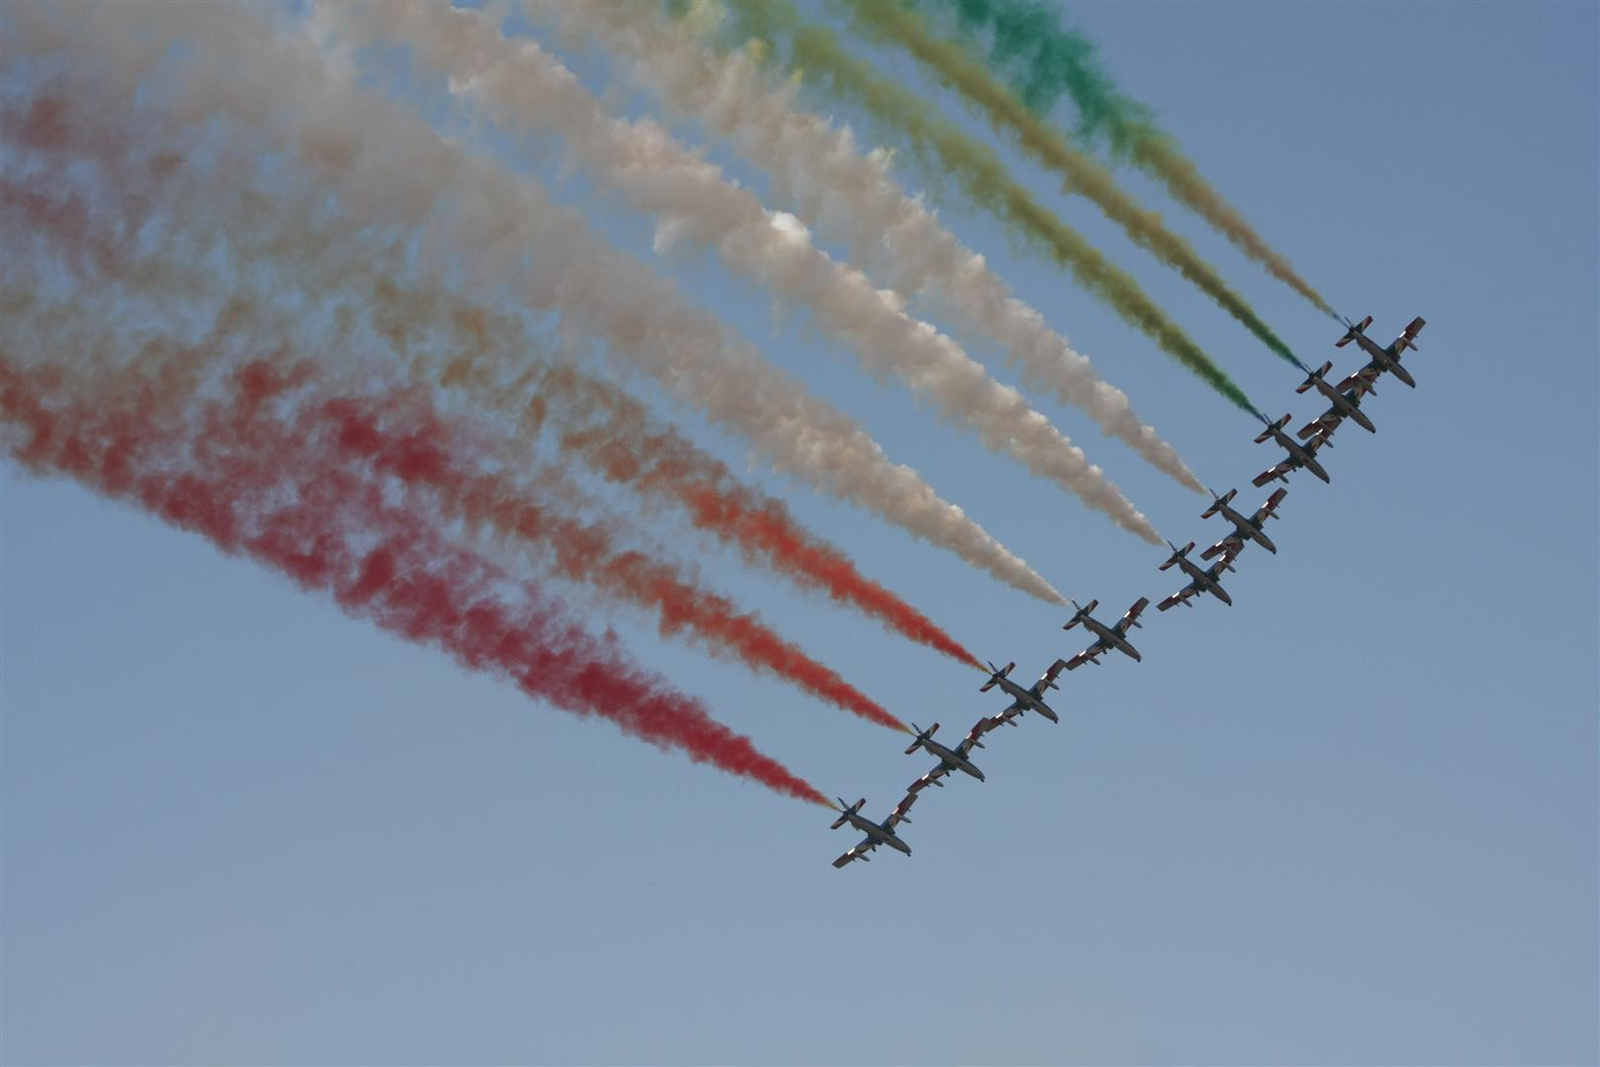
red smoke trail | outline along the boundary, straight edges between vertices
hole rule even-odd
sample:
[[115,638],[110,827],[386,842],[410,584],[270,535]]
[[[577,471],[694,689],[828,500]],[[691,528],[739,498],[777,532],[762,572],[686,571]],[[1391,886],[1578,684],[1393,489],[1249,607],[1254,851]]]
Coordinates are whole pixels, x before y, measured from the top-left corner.
[[[806,531],[781,502],[743,484],[725,465],[655,418],[626,392],[574,369],[533,364],[509,386],[500,372],[507,352],[526,352],[530,345],[520,322],[437,286],[404,283],[356,257],[322,264],[322,273],[304,259],[327,260],[329,235],[304,221],[297,209],[271,215],[273,237],[254,251],[283,258],[291,277],[324,278],[354,290],[355,300],[377,332],[416,373],[473,393],[476,402],[507,410],[531,389],[539,395],[530,429],[546,414],[558,425],[561,447],[609,480],[684,507],[694,525],[740,550],[748,564],[773,569],[802,587],[873,616],[894,631],[972,666],[979,664],[968,650],[891,591],[865,578],[842,551]],[[100,162],[115,197],[93,208],[73,186],[44,177],[16,182],[0,178],[0,221],[18,233],[44,229],[80,275],[122,277],[137,285],[149,282],[154,264],[128,254],[125,235],[137,233],[157,203],[190,202],[171,183],[182,150],[146,143],[102,110],[88,108],[63,86],[28,103],[0,102],[7,139],[51,157],[51,170],[86,156]],[[667,633],[691,626],[719,635],[718,640],[744,643],[763,661],[786,664],[780,670],[812,679],[808,688],[876,721],[899,728],[899,721],[784,644],[722,620],[732,606],[701,604],[701,610],[668,610],[661,627]],[[639,591],[658,585],[651,576],[636,572],[615,574],[610,589]],[[247,211],[226,231],[233,242],[255,223]],[[211,203],[222,197],[214,181],[192,189]],[[194,284],[181,269],[173,283],[187,290]],[[224,186],[236,190],[248,185],[236,176]],[[318,281],[308,280],[311,290],[327,295]],[[677,596],[674,604],[693,606],[693,600]],[[592,576],[607,577],[604,568],[590,568]]]
[[[825,805],[822,794],[711,717],[702,704],[625,661],[614,641],[595,639],[566,617],[560,605],[470,553],[445,543],[424,517],[385,503],[380,479],[342,448],[329,428],[302,417],[291,423],[275,416],[293,382],[259,364],[252,373],[235,377],[230,397],[208,403],[176,431],[155,428],[174,407],[146,378],[118,374],[79,398],[60,368],[23,370],[0,352],[0,418],[9,425],[8,450],[31,470],[69,474],[106,495],[133,500],[181,528],[201,533],[227,552],[245,554],[288,574],[304,589],[329,591],[346,611],[415,641],[444,648],[465,666],[507,677],[526,693],[578,714],[608,717],[626,732],[795,797]],[[522,602],[507,603],[503,590],[520,587]]]
[[[905,724],[773,631],[752,614],[740,613],[732,601],[694,586],[674,567],[638,552],[618,550],[611,531],[599,523],[582,523],[550,513],[499,474],[478,472],[455,457],[471,453],[442,421],[419,390],[379,399],[344,397],[321,404],[314,416],[334,428],[341,448],[370,462],[375,471],[435,490],[448,512],[491,526],[503,535],[554,551],[556,573],[616,598],[657,609],[662,634],[692,631],[717,648],[732,652],[751,668],[769,670],[817,696],[879,725],[904,732]],[[273,373],[265,364],[253,364],[244,370],[244,378]]]
[[977,668],[982,666],[971,653],[922,614],[881,585],[864,578],[842,552],[805,531],[782,503],[740,483],[728,468],[672,428],[659,425],[639,402],[611,385],[556,366],[542,375],[539,395],[552,401],[541,413],[557,425],[559,445],[608,480],[675,501],[686,508],[694,525],[737,547],[750,563],[770,565],[805,589],[821,591],[876,618],[900,634]]

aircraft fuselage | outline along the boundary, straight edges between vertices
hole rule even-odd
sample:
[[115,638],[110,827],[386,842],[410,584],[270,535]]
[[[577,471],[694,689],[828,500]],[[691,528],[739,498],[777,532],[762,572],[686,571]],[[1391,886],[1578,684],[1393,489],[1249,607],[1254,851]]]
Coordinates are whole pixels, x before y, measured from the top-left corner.
[[1312,452],[1278,428],[1273,428],[1272,433],[1273,439],[1286,451],[1290,458],[1302,467],[1309,470],[1326,483],[1332,481]]
[[1203,569],[1191,561],[1185,556],[1178,556],[1176,561],[1193,582],[1198,589],[1209,592],[1225,603],[1231,605],[1231,598],[1210,571]]
[[1357,332],[1356,339],[1361,348],[1383,369],[1392,373],[1407,385],[1413,388],[1417,385],[1407,369],[1401,366],[1399,356],[1392,350],[1393,346],[1387,349],[1379,345],[1363,332]]
[[1090,616],[1084,616],[1082,620],[1085,626],[1094,633],[1103,647],[1117,649],[1137,661],[1141,660],[1140,654],[1114,627],[1110,627],[1094,619]]
[[986,780],[984,774],[966,758],[956,752],[937,742],[925,739],[921,744],[929,753],[934,755],[938,758],[950,769],[958,769],[976,778],[981,781]]
[[853,813],[847,816],[851,825],[865,834],[876,843],[887,845],[910,856],[911,850],[907,844],[890,830],[885,829],[882,825],[862,816]]
[[996,682],[1002,690],[1023,706],[1040,714],[1054,722],[1059,722],[1058,716],[1038,697],[1029,689],[1024,687],[1004,676],[996,676]]
[[1328,383],[1320,375],[1313,378],[1317,388],[1329,401],[1334,410],[1343,416],[1350,419],[1370,432],[1375,433],[1375,426],[1367,415],[1361,411],[1352,394],[1340,392],[1336,387]]
[[1252,520],[1242,515],[1226,504],[1218,504],[1218,510],[1225,519],[1233,524],[1240,537],[1248,540],[1254,538],[1263,548],[1276,555],[1276,547],[1260,526],[1256,525]]

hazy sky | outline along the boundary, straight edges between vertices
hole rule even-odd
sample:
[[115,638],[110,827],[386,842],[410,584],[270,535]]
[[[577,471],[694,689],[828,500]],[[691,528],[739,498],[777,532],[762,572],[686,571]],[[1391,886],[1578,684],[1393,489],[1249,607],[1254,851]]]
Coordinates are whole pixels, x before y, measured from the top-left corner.
[[[0,696],[3,700],[3,1045],[6,1063],[1594,1063],[1597,1052],[1597,646],[1600,96],[1594,4],[1494,5],[1073,5],[1124,90],[1150,103],[1211,181],[1336,305],[1386,342],[1415,314],[1427,317],[1412,391],[1387,378],[1368,407],[1379,433],[1344,426],[1327,458],[1332,485],[1296,476],[1272,531],[1280,554],[1246,551],[1223,604],[1147,616],[1140,665],[1120,658],[1062,679],[1058,727],[1031,717],[978,753],[988,778],[925,793],[904,836],[916,851],[834,871],[829,862],[858,836],[828,832],[826,813],[526,699],[516,690],[345,616],[330,602],[135,510],[0,462]],[[1178,587],[1155,550],[859,371],[851,354],[695,249],[654,257],[651,223],[549,158],[536,165],[615,242],[672,274],[689,298],[731,322],[1072,596],[1100,599],[1102,618]],[[1248,479],[1274,459],[1249,420],[948,189],[931,195],[948,224],[1116,383],[1210,485],[1258,504]],[[588,618],[808,780],[882,815],[931,761],[886,732],[656,633],[650,621],[561,589]],[[1030,676],[1083,645],[1064,617],[887,525],[752,465],[749,476],[976,651]],[[708,582],[752,608],[899,715],[955,736],[1006,705],[976,674],[685,537]],[[1008,148],[1018,175],[1133,274],[1269,413],[1308,418],[1323,406],[1291,392],[1299,377],[1190,287]],[[1355,368],[1337,327],[1134,173],[1128,187],[1202,250],[1307,362]],[[1071,409],[1033,398],[1173,541],[1207,543],[1225,532],[1204,506]],[[886,52],[876,59],[958,116],[962,105]],[[743,470],[745,445],[685,417],[696,438]],[[603,54],[567,54],[589,86],[613,84]],[[714,140],[708,154],[765,195],[767,183]],[[619,80],[612,99],[632,112],[654,108]],[[971,345],[1003,381],[1015,380],[991,346]]]

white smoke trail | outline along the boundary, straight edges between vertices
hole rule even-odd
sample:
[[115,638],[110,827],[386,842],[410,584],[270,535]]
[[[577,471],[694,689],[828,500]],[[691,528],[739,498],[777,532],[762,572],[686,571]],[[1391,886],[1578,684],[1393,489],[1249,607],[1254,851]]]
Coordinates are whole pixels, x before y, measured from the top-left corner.
[[351,215],[419,229],[430,254],[459,253],[459,265],[476,285],[511,294],[526,307],[560,313],[569,326],[607,340],[610,351],[653,375],[681,402],[702,408],[711,420],[746,437],[777,468],[878,514],[1022,590],[1055,604],[1064,600],[1054,588],[956,507],[940,499],[910,467],[891,463],[861,427],[761,358],[749,343],[728,336],[715,318],[684,303],[671,283],[597,237],[580,215],[554,206],[538,184],[447,143],[420,117],[355,84],[347,63],[320,48],[303,23],[270,24],[259,10],[220,5],[135,4],[89,5],[8,4],[0,48],[97,64],[125,100],[137,89],[170,93],[173,117],[190,123],[221,116],[260,127],[328,186]]
[[772,175],[776,189],[809,225],[852,249],[852,255],[902,293],[925,293],[1000,343],[1029,386],[1083,409],[1108,434],[1120,438],[1154,466],[1194,492],[1205,490],[1174,449],[1137,416],[1125,394],[1100,378],[1090,361],[1047,325],[1041,313],[1016,298],[980,255],[968,250],[919,199],[907,195],[890,174],[886,152],[861,152],[850,129],[797,108],[794,85],[772,87],[752,57],[742,52],[724,53],[703,44],[687,26],[657,16],[651,5],[559,0],[524,0],[529,14],[553,23],[569,34],[589,33],[626,62],[636,80],[658,94],[675,113],[700,120],[727,138],[742,156]]
[[331,4],[318,7],[318,15],[364,45],[385,34],[406,42],[415,61],[449,77],[455,91],[479,102],[499,124],[514,131],[553,130],[561,134],[572,155],[602,180],[621,191],[634,207],[660,218],[657,242],[685,237],[712,245],[731,270],[756,278],[783,296],[810,306],[820,325],[852,344],[865,365],[876,374],[896,373],[921,395],[933,398],[945,419],[976,430],[987,447],[1004,450],[1028,468],[1073,493],[1124,528],[1155,544],[1160,535],[1109,480],[1014,389],[997,383],[951,339],[904,313],[896,297],[877,290],[863,273],[833,259],[811,242],[809,232],[793,216],[766,211],[754,194],[722,176],[718,167],[697,157],[654,120],[618,120],[555,58],[529,39],[508,40],[488,14],[424,2],[387,2],[379,4]]

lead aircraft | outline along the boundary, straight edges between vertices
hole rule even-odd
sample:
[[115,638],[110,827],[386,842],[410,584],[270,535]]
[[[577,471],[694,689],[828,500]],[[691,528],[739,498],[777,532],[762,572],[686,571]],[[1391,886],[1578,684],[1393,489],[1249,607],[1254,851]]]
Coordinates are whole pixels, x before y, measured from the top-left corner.
[[1426,323],[1420,315],[1413,319],[1391,345],[1384,349],[1366,335],[1365,331],[1372,323],[1373,317],[1369,315],[1358,324],[1346,319],[1347,332],[1335,344],[1339,348],[1354,340],[1371,358],[1369,363],[1336,387],[1341,391],[1350,388],[1356,378],[1370,371],[1373,379],[1386,370],[1414,389],[1416,384],[1408,370],[1401,365],[1400,360],[1406,348],[1417,349],[1414,340]]

